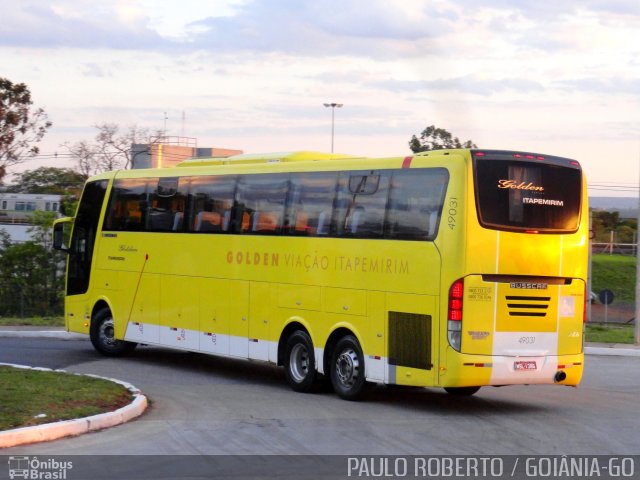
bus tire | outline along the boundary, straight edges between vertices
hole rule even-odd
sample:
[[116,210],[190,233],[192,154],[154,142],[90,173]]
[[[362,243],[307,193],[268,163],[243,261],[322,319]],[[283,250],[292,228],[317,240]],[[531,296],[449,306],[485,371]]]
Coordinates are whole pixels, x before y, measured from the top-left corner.
[[366,383],[364,355],[357,339],[352,335],[348,335],[341,338],[336,344],[332,354],[330,366],[330,375],[331,383],[336,394],[346,400],[356,400],[360,398],[364,392]]
[[90,330],[90,338],[93,345],[96,350],[104,355],[115,357],[124,355],[131,352],[136,347],[136,343],[115,339],[114,324],[113,316],[108,308],[102,308],[96,313],[92,319]]
[[315,382],[317,377],[317,372],[315,366],[315,355],[312,341],[309,335],[304,331],[298,330],[288,337],[285,349],[285,376],[288,383],[294,391],[306,393],[313,391]]
[[458,396],[471,396],[478,392],[481,387],[477,386],[472,387],[444,387],[445,391],[450,394]]

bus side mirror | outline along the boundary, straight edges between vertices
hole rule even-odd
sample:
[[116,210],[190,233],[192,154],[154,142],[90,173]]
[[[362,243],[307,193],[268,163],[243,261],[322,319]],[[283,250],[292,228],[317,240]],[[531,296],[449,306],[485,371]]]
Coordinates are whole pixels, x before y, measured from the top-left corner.
[[73,219],[71,218],[63,218],[54,222],[53,227],[53,249],[65,252],[69,252],[69,249],[65,243],[65,237],[69,239],[69,235],[65,235],[65,226],[68,225],[70,226]]

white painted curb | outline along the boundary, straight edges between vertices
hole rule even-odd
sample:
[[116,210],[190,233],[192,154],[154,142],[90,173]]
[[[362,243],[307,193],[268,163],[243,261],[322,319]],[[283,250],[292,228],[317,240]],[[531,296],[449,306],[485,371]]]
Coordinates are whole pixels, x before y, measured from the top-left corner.
[[619,356],[636,356],[640,357],[640,349],[623,348],[601,347],[585,347],[584,350],[585,354],[592,355]]
[[53,440],[69,436],[74,436],[118,425],[126,422],[141,415],[146,409],[148,405],[147,398],[135,386],[119,380],[95,375],[84,375],[66,371],[4,363],[0,363],[0,366],[8,366],[18,368],[45,371],[52,371],[103,379],[122,385],[132,393],[134,400],[130,404],[115,411],[82,418],[28,427],[19,428],[0,432],[0,448],[6,448],[26,444]]
[[57,330],[0,330],[0,337],[17,338],[55,338],[65,340],[73,340],[86,339],[89,337],[85,334],[73,333],[65,331]]

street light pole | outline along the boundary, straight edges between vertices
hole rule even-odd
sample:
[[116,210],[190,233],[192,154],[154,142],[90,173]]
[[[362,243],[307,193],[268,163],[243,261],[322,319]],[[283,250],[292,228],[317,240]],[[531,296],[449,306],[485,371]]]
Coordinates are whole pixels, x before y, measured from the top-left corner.
[[332,111],[331,135],[331,153],[335,152],[334,151],[334,135],[335,113],[335,107],[340,108],[344,105],[343,104],[337,103],[325,103],[323,104],[326,108],[331,107]]
[[163,137],[166,137],[167,123],[168,118],[167,113],[168,112],[164,112],[164,124],[163,133]]

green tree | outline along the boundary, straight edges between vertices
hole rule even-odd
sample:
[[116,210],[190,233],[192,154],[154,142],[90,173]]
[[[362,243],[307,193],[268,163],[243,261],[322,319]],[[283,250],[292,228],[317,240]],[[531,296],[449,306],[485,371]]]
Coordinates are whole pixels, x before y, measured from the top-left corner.
[[451,133],[444,129],[431,125],[424,129],[419,136],[413,135],[409,142],[410,149],[415,153],[426,151],[454,148],[478,148],[470,139],[462,143],[458,137],[454,137]]
[[594,241],[600,243],[607,243],[611,241],[611,232],[614,232],[614,242],[619,243],[632,243],[636,241],[637,223],[637,219],[628,219],[622,220],[620,217],[620,212],[616,211],[611,212],[602,210],[596,210],[592,212],[592,229],[594,233]]
[[635,229],[627,225],[620,225],[616,230],[616,239],[618,243],[622,243],[629,244],[635,242]]
[[36,144],[40,142],[52,124],[48,119],[47,115],[42,108],[33,108],[30,89],[23,83],[15,84],[6,78],[0,76],[0,184],[5,175],[8,167],[19,164],[39,153],[39,149]]
[[47,250],[52,250],[52,233],[53,223],[56,218],[56,212],[46,211],[34,211],[30,221],[31,225],[27,230],[29,234],[31,234],[32,241],[40,245]]
[[61,208],[62,213],[69,216],[73,216],[86,179],[84,175],[72,169],[67,168],[47,167],[41,167],[34,170],[28,170],[15,176],[13,183],[8,186],[7,191],[17,193],[31,193],[54,194],[62,195]]
[[36,211],[32,218],[33,226],[28,230],[34,240],[21,243],[11,243],[4,230],[0,230],[0,315],[25,316],[61,314],[63,307],[63,276],[64,254],[51,249],[51,234],[55,213]]
[[594,233],[594,240],[597,242],[609,242],[611,237],[610,236],[610,231],[616,231],[620,223],[619,212],[616,211],[610,212],[602,210],[593,211],[592,218],[592,229]]
[[42,245],[32,241],[13,244],[5,248],[0,259],[0,314],[26,316],[59,314],[63,308],[60,299],[60,281],[55,281],[51,273],[51,252],[46,250]]
[[86,177],[73,169],[68,168],[46,167],[41,167],[33,170],[29,170],[16,174],[13,183],[8,186],[7,191],[17,193],[32,193],[53,194],[68,195],[73,194],[78,195],[82,190]]

